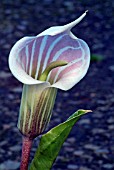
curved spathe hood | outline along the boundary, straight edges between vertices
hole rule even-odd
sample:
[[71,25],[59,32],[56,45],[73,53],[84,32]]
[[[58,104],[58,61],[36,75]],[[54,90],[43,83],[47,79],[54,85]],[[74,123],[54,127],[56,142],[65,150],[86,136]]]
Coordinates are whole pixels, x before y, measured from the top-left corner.
[[[21,82],[28,85],[43,84],[47,87],[53,87],[58,88],[63,90],[67,90],[71,88],[81,80],[85,75],[88,69],[90,61],[90,53],[88,45],[82,40],[74,36],[71,32],[71,28],[81,21],[86,14],[86,12],[80,17],[74,21],[69,24],[62,26],[58,26],[52,27],[33,37],[25,37],[19,40],[13,47],[10,53],[9,58],[9,66],[14,76]],[[39,81],[39,78],[42,73],[48,65],[52,62],[58,60],[63,60],[68,62],[69,63],[65,66],[56,68],[52,70],[48,76],[47,80],[45,82],[41,81]]]

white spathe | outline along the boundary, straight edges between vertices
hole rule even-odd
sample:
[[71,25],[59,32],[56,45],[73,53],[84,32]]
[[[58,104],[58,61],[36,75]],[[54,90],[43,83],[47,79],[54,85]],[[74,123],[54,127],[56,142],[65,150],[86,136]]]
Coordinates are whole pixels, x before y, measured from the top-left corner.
[[[74,86],[76,84],[84,77],[87,72],[89,66],[90,60],[90,53],[88,45],[82,40],[78,39],[70,30],[84,18],[86,14],[86,12],[82,15],[76,20],[66,25],[62,26],[58,26],[52,27],[44,31],[36,36],[30,37],[25,37],[21,39],[15,44],[11,50],[9,57],[9,66],[12,73],[18,80],[24,84],[30,85],[41,84],[45,86],[43,87],[53,87],[58,88],[64,90],[68,90]],[[57,60],[63,60],[63,59],[69,62],[69,64],[68,65],[61,68],[55,69],[52,71],[48,78],[48,80],[53,79],[53,83],[51,86],[50,81],[43,82],[38,80],[38,75],[40,71],[40,68],[43,72],[43,67],[47,68],[46,67],[49,63],[52,59],[52,61]],[[60,46],[61,41],[63,36],[64,37],[67,36],[67,43],[66,41],[67,46],[62,48],[58,51],[58,45]],[[27,70],[29,66],[29,72],[33,73],[34,69],[35,69],[37,73],[36,72],[36,77],[31,76],[27,71]],[[42,54],[47,50],[50,54],[49,58],[45,58],[46,54]],[[38,48],[36,48],[36,44],[38,44],[41,40],[41,45],[39,48],[39,53],[37,52]],[[71,46],[71,43],[72,45],[75,40],[78,45],[77,47]],[[62,45],[61,46],[62,46],[66,40],[65,38]],[[53,48],[57,52],[54,53],[53,50]],[[45,65],[46,66],[42,66],[44,61]],[[48,38],[51,39],[48,43]],[[75,54],[76,55],[76,59],[74,59]],[[47,45],[49,49],[48,51],[47,49]],[[54,54],[54,55],[52,58],[52,56],[53,52]],[[24,54],[25,58],[22,56]],[[52,42],[52,38],[54,39]],[[80,55],[79,57],[78,59],[78,55]],[[36,66],[36,62],[37,60],[37,64]],[[69,35],[69,40],[68,38]],[[71,62],[73,61],[74,63]]]

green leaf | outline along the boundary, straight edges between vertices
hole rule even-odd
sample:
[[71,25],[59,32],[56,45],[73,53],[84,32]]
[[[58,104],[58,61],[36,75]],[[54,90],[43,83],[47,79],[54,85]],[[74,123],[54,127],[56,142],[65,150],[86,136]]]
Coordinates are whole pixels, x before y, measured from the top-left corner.
[[96,54],[92,54],[91,57],[91,62],[99,62],[105,59],[104,58],[102,55],[100,55]]
[[31,164],[30,169],[31,170],[50,170],[60,150],[62,145],[69,134],[73,126],[78,120],[80,117],[88,112],[92,112],[89,110],[79,110],[76,112],[68,118],[65,122],[60,124],[57,126],[53,128],[48,132],[42,136],[39,146],[35,154],[35,156]]

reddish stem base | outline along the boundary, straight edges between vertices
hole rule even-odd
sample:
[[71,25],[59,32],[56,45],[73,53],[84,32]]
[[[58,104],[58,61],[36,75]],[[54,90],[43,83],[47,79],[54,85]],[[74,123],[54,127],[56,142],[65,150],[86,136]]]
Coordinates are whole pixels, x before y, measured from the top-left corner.
[[28,170],[28,166],[29,162],[30,152],[32,145],[32,140],[26,137],[23,137],[23,141],[22,152],[22,156],[21,161],[20,170]]

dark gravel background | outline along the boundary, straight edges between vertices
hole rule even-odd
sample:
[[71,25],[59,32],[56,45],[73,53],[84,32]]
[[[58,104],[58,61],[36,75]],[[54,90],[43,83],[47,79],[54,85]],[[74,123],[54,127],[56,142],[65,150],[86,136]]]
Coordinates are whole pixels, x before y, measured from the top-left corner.
[[[22,84],[15,79],[11,74],[8,67],[8,55],[12,46],[16,41],[24,36],[36,35],[47,28],[53,25],[63,25],[79,17],[87,8],[89,11],[86,18],[78,25],[73,30],[73,31],[77,37],[84,39],[89,45],[92,53],[103,55],[104,61],[91,63],[87,76],[77,85],[69,91],[65,92],[59,90],[51,122],[48,129],[62,122],[72,113],[78,109],[92,109],[94,113],[90,113],[82,118],[73,129],[65,143],[52,169],[53,170],[114,170],[114,55],[114,50],[113,46],[114,42],[114,1],[110,0],[67,0],[26,0],[1,0],[0,3],[0,170],[18,170],[19,166],[21,151],[21,136],[16,126],[17,122],[20,102],[22,88]],[[31,158],[32,158],[39,140],[37,138],[31,153]]]

